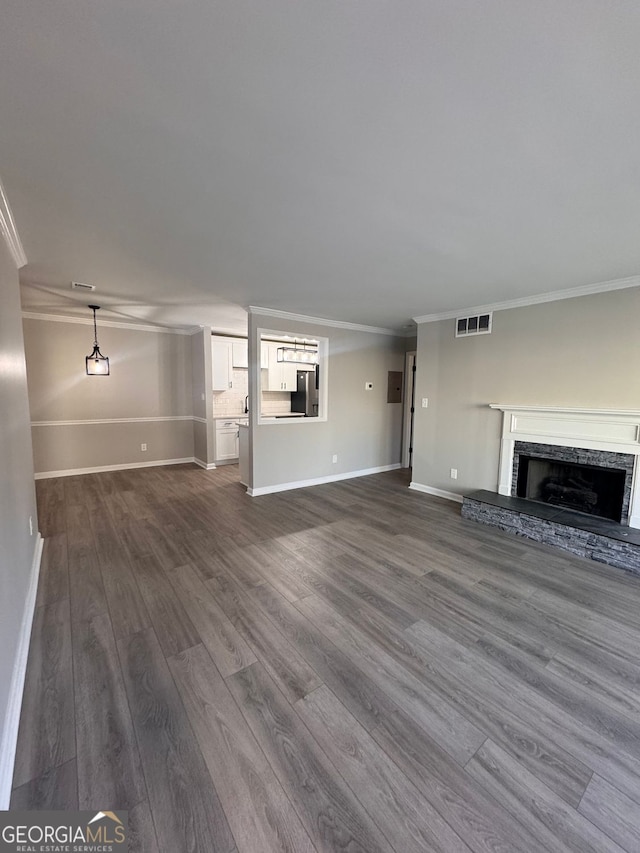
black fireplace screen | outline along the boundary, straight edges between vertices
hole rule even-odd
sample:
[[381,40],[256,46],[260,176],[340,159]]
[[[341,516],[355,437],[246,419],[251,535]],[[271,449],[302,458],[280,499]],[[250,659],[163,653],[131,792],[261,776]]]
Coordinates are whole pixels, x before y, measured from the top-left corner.
[[517,496],[578,511],[621,522],[626,472],[618,469],[593,466],[521,455],[519,463],[517,485]]

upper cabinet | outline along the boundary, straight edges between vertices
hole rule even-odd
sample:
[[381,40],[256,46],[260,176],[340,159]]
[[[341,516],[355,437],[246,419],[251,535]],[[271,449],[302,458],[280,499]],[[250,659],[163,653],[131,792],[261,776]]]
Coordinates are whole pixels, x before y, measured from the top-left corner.
[[274,391],[281,391],[292,392],[297,390],[297,364],[288,362],[278,362],[277,355],[278,348],[282,344],[274,343],[268,343],[268,361],[267,388],[263,390]]
[[224,340],[216,340],[215,337],[212,341],[212,390],[217,391],[225,391],[233,388],[232,343]]
[[248,345],[246,339],[230,339],[212,337],[212,391],[223,391],[233,389],[233,368],[248,368]]
[[248,368],[248,344],[247,340],[240,340],[232,342],[232,364],[233,368]]

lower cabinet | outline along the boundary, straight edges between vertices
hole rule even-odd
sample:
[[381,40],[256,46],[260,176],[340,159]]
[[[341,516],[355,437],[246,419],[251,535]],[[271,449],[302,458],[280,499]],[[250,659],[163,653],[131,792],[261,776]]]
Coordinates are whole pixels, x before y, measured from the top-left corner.
[[216,459],[221,461],[233,459],[237,459],[239,455],[238,446],[238,427],[232,430],[220,430],[216,432]]
[[238,446],[238,432],[237,419],[216,420],[215,447],[215,456],[216,462],[232,460],[237,460],[239,455]]

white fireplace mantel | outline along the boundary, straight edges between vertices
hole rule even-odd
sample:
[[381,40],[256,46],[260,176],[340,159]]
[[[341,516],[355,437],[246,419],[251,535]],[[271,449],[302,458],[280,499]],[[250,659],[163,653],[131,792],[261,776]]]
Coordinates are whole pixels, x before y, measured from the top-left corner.
[[636,457],[633,480],[629,519],[629,527],[640,528],[640,479],[638,458],[640,454],[640,411],[623,410],[568,408],[504,404],[491,403],[490,408],[502,411],[503,417],[498,492],[504,495],[511,495],[513,458],[515,441],[539,443],[632,454]]

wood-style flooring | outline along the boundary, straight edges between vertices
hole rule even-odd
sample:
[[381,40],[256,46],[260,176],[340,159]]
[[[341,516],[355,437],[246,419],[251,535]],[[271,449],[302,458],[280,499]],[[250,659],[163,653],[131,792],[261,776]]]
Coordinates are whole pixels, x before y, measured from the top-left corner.
[[207,472],[193,466],[175,466],[38,481],[40,529],[46,538],[29,658],[11,807],[38,809],[129,809],[132,853],[214,853],[430,851],[493,853],[640,851],[640,578],[462,520],[457,505],[408,490],[405,472],[395,472],[251,499],[239,484],[236,465]]

